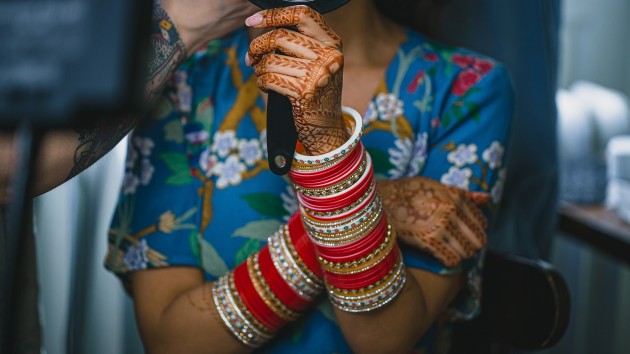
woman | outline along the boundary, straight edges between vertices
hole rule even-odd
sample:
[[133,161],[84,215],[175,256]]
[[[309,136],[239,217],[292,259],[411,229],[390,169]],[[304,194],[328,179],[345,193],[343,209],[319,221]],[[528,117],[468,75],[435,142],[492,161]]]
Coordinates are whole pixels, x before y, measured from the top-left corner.
[[[387,353],[410,352],[413,348],[436,352],[445,350],[435,338],[444,336],[447,319],[473,316],[478,306],[478,263],[480,255],[457,266],[461,259],[470,257],[484,244],[484,219],[449,185],[490,194],[491,210],[499,200],[504,170],[504,150],[511,115],[510,86],[504,69],[496,63],[467,51],[442,47],[380,15],[371,0],[356,0],[323,18],[303,7],[261,12],[247,19],[250,31],[241,30],[194,53],[176,74],[172,90],[136,130],[130,144],[127,175],[110,235],[110,249],[106,266],[124,278],[133,296],[139,328],[148,353],[244,353],[257,346],[259,352],[330,353],[334,352]],[[269,173],[265,158],[265,95],[260,91],[277,90],[291,99],[305,159],[297,162],[289,181]],[[319,199],[312,171],[337,171],[318,175],[324,181],[342,175],[353,184],[340,192],[345,202],[351,190],[356,205],[340,204],[334,212],[327,209],[332,192]],[[342,209],[365,214],[359,225],[374,221],[363,233],[325,232],[326,213],[343,214]],[[344,242],[331,241],[337,234],[360,239],[380,240],[370,259],[362,249],[343,254]],[[381,183],[379,196],[369,188],[373,176],[390,180],[422,175],[442,182]],[[331,163],[309,166],[309,156],[324,155],[341,148],[351,151]],[[336,292],[357,285],[375,305],[359,303],[352,292]],[[334,268],[341,264],[370,264],[354,273]],[[296,24],[299,33],[285,31],[253,32]],[[364,125],[361,144],[350,143]],[[373,292],[393,273],[382,294]],[[300,283],[285,275],[299,273],[304,277]],[[264,259],[276,278],[266,273]],[[269,55],[279,48],[286,56]],[[330,261],[338,255],[343,262]]]

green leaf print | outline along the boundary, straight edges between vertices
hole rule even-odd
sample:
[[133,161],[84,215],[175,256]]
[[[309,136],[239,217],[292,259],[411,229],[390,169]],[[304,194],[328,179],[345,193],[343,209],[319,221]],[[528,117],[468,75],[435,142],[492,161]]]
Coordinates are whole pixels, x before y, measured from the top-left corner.
[[384,173],[396,167],[391,163],[389,159],[389,155],[385,152],[381,150],[372,148],[367,148],[368,151],[372,159],[373,164],[375,172]]
[[227,265],[221,257],[213,246],[207,241],[199,236],[198,235],[198,239],[201,251],[201,262],[204,270],[213,276],[219,277],[225,274],[229,271]]
[[235,258],[235,264],[239,264],[246,260],[250,255],[258,251],[263,246],[263,242],[256,239],[248,239],[243,245],[237,252]]
[[256,193],[252,194],[243,195],[242,197],[249,205],[252,209],[258,212],[263,215],[271,217],[279,218],[285,216],[287,213],[280,198],[274,194],[268,193]]
[[179,120],[174,120],[164,125],[163,129],[164,133],[165,141],[174,142],[180,144],[184,142],[184,138],[183,129]]
[[195,231],[192,231],[189,237],[189,242],[191,250],[194,256],[197,260],[199,263],[201,260],[200,247],[197,234],[199,234]]
[[277,220],[273,219],[264,220],[249,222],[244,226],[235,230],[232,236],[235,237],[243,237],[257,240],[262,241],[266,241],[269,236],[280,228],[281,222]]
[[195,121],[201,123],[206,131],[210,131],[214,120],[214,107],[210,98],[211,97],[207,97],[199,102],[196,109],[195,117]]
[[167,152],[159,154],[159,158],[166,164],[168,168],[173,174],[167,178],[166,183],[170,185],[184,185],[192,182],[192,177],[189,168],[188,161],[185,155],[180,153],[174,152]]

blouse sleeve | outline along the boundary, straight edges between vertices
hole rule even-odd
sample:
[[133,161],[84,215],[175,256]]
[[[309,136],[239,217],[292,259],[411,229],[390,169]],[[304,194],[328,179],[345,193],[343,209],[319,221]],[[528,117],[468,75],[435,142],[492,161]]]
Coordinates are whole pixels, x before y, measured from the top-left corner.
[[[511,82],[504,67],[488,60],[461,56],[468,60],[468,65],[457,66],[458,70],[450,82],[437,90],[432,116],[420,130],[425,132],[420,134],[416,142],[416,155],[412,160],[414,164],[420,165],[419,174],[439,181],[444,184],[468,190],[484,192],[490,195],[490,205],[483,210],[490,224],[487,230],[489,238],[493,218],[499,205],[506,172],[506,150],[513,110],[513,99]],[[409,247],[402,247],[406,265],[440,274],[450,274],[466,272],[468,277],[468,287],[455,302],[449,310],[452,316],[458,318],[472,318],[479,312],[480,278],[484,250],[456,267],[446,267],[433,257],[426,253]],[[485,65],[475,65],[476,61]]]
[[184,266],[199,266],[197,246],[198,238],[197,224],[200,213],[198,190],[201,184],[191,174],[189,159],[190,139],[199,139],[199,133],[186,133],[171,100],[163,98],[154,112],[149,116],[144,118],[142,124],[135,129],[128,142],[128,153],[125,174],[120,196],[109,232],[109,252],[105,261],[106,267],[119,275],[136,270],[177,265]]

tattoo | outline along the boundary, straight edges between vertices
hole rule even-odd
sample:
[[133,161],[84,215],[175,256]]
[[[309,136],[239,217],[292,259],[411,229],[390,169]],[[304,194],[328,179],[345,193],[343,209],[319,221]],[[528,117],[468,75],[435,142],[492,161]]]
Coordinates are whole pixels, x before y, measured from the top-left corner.
[[[159,96],[169,77],[186,57],[186,49],[171,20],[161,6],[156,2],[153,7],[150,41],[150,52],[148,56],[148,70],[145,85],[145,107],[149,107]],[[93,126],[75,130],[79,135],[78,144],[74,156],[74,165],[67,179],[68,180],[87,168],[112,149],[124,136],[128,134],[138,121],[138,116],[127,115],[119,118],[102,118]]]

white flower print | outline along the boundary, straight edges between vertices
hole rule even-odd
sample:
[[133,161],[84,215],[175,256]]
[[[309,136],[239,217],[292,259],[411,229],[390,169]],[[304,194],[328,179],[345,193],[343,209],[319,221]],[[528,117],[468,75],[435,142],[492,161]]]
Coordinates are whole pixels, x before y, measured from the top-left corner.
[[376,120],[378,118],[378,114],[376,106],[373,101],[370,101],[370,102],[367,109],[363,116],[363,125],[366,126],[371,122]]
[[478,159],[477,152],[477,146],[474,144],[467,145],[465,144],[460,144],[455,150],[450,152],[447,156],[447,160],[453,164],[458,167],[462,167],[467,164],[471,164],[475,163]]
[[454,166],[449,169],[448,173],[444,174],[441,178],[441,182],[448,185],[468,190],[470,182],[470,178],[472,175],[472,170],[469,168],[465,168],[461,169],[455,166]]
[[204,142],[208,141],[209,137],[209,133],[208,132],[204,130],[199,130],[201,131],[190,132],[185,135],[186,139],[190,144],[195,145],[203,144]]
[[494,141],[482,154],[482,159],[489,164],[490,169],[495,169],[501,167],[502,163],[503,153],[504,155],[504,149],[500,142]]
[[428,134],[425,132],[419,134],[416,141],[414,145],[413,154],[410,162],[410,166],[408,176],[414,176],[418,175],[421,171],[423,167],[427,156]]
[[394,94],[388,94],[382,93],[377,96],[376,101],[376,106],[381,120],[385,121],[389,121],[396,118],[404,113],[404,108],[403,110],[404,102],[398,99]]
[[245,139],[241,139],[238,145],[239,151],[239,155],[245,162],[249,166],[256,164],[256,162],[262,158],[262,152],[259,139],[253,139],[249,140]]
[[199,163],[201,169],[208,178],[213,174],[213,170],[218,161],[218,157],[212,153],[209,147],[200,154]]
[[219,131],[215,133],[214,137],[214,141],[212,147],[213,151],[217,153],[219,157],[224,158],[229,155],[231,150],[236,148],[238,142],[234,130],[228,130],[226,131]]
[[287,186],[285,192],[282,192],[280,196],[282,200],[284,209],[287,211],[288,215],[284,217],[285,221],[288,221],[291,215],[295,213],[298,209],[298,204],[296,196],[294,191],[291,186]]
[[133,141],[134,144],[137,148],[141,155],[141,156],[145,157],[149,157],[151,155],[151,151],[155,145],[153,141],[149,138],[145,138],[138,136],[134,136]]
[[136,245],[131,246],[127,249],[123,258],[123,261],[128,270],[132,271],[135,270],[146,269],[148,261],[147,254],[148,249],[149,249],[145,240],[141,238]]
[[267,142],[267,132],[266,128],[262,130],[260,134],[260,143],[262,147],[263,158],[267,159],[266,158],[268,157]]
[[131,171],[127,171],[123,179],[122,185],[122,189],[123,195],[135,194],[136,190],[136,189],[140,182],[138,177],[133,173]]
[[495,203],[499,203],[502,197],[504,184],[505,182],[506,172],[507,172],[505,168],[504,168],[499,171],[497,180],[496,181],[490,192],[490,196],[494,204]]
[[176,97],[178,109],[183,112],[190,112],[192,104],[192,88],[187,84],[188,74],[184,71],[177,71],[174,78],[175,78]]
[[141,161],[140,182],[141,185],[148,185],[152,177],[155,170],[155,169],[151,164],[149,159],[145,158],[144,157]]
[[237,156],[233,154],[228,157],[224,162],[219,162],[214,166],[213,170],[214,174],[218,176],[216,187],[220,189],[225,189],[229,185],[238,185],[242,180],[242,174],[246,169],[245,165],[241,163]]
[[414,148],[413,143],[410,139],[398,139],[393,142],[396,148],[392,148],[388,149],[390,163],[394,166],[394,169],[390,169],[389,172],[391,178],[397,178],[404,177],[406,174],[408,165],[410,160],[411,160]]

